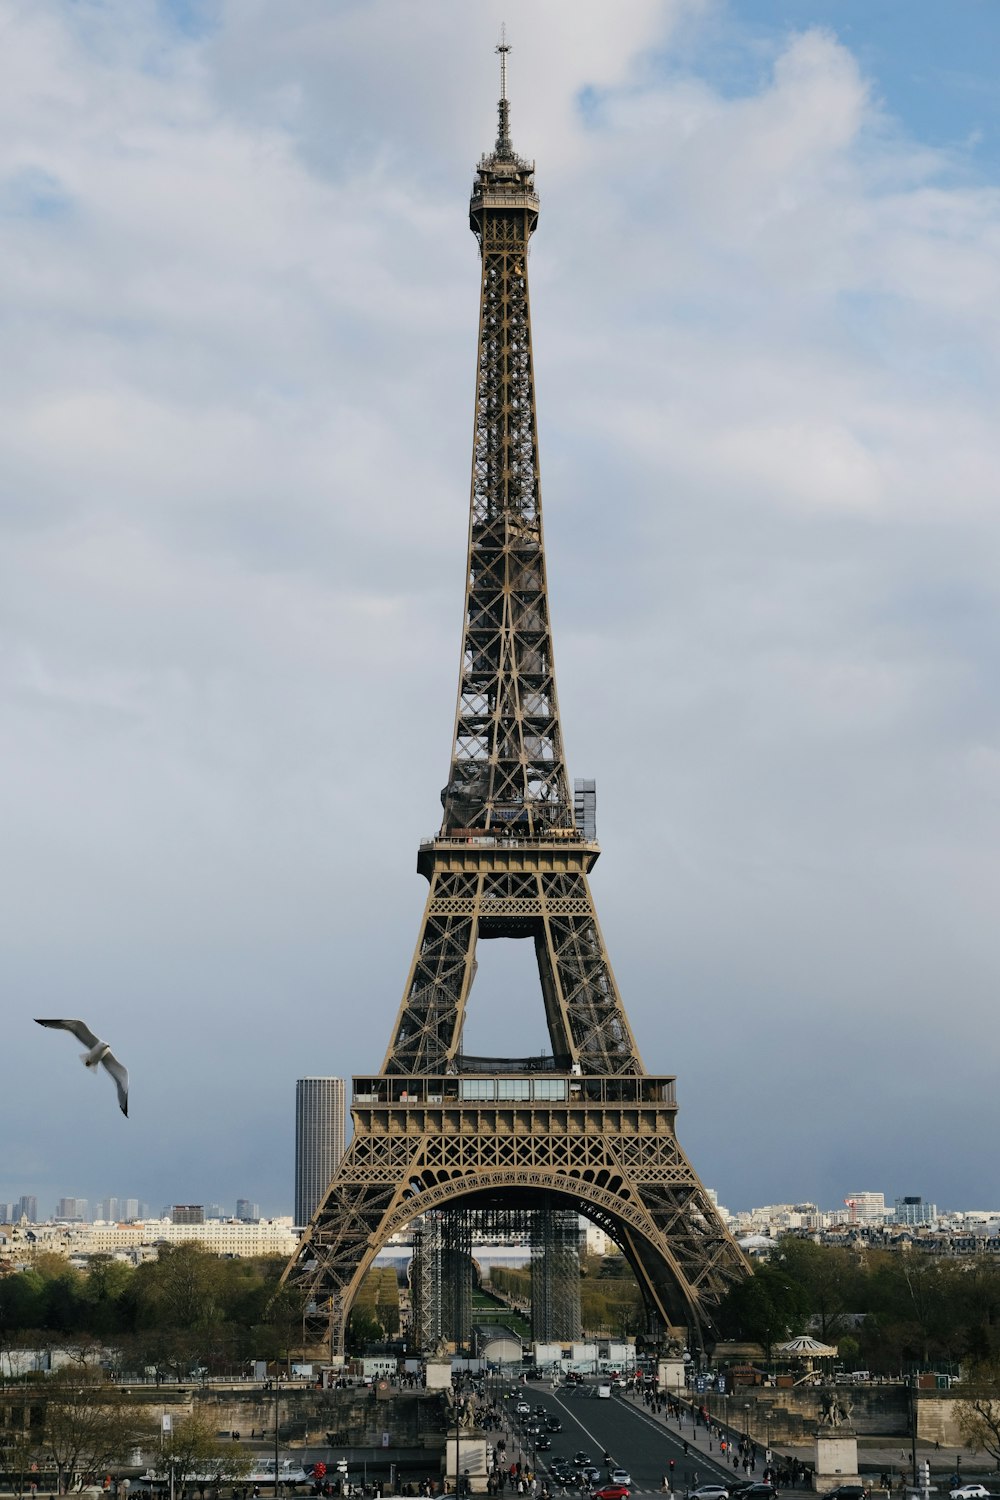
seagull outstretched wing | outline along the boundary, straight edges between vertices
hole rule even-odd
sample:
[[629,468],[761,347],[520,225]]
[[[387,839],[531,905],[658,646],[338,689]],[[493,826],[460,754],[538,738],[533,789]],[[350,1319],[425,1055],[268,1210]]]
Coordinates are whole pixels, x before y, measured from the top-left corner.
[[81,1019],[49,1019],[35,1018],[38,1024],[49,1028],[64,1029],[70,1032],[89,1049],[96,1045],[99,1039]]
[[120,1062],[110,1050],[105,1055],[102,1060],[103,1065],[108,1071],[114,1080],[116,1085],[119,1105],[123,1114],[127,1117],[128,1113],[128,1092],[129,1080],[128,1071]]
[[101,1041],[84,1022],[78,1019],[35,1018],[38,1024],[50,1028],[67,1030],[88,1048],[89,1055],[83,1054],[84,1061],[91,1069],[99,1063],[106,1069],[116,1084],[119,1105],[123,1114],[128,1115],[128,1071],[111,1051],[107,1043]]

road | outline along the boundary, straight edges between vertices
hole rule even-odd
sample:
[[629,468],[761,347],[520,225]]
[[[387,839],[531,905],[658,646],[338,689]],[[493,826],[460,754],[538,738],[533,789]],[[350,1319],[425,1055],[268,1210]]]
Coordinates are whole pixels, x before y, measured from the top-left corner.
[[524,1436],[521,1420],[514,1417],[514,1403],[523,1397],[533,1409],[539,1404],[562,1421],[564,1431],[551,1435],[552,1450],[537,1454],[536,1471],[548,1479],[554,1494],[558,1490],[548,1471],[554,1458],[572,1458],[578,1450],[585,1451],[599,1469],[604,1483],[603,1453],[610,1452],[613,1462],[631,1472],[633,1494],[662,1493],[663,1477],[669,1473],[669,1460],[674,1459],[673,1488],[679,1490],[720,1479],[732,1481],[735,1472],[720,1462],[717,1443],[713,1452],[709,1452],[709,1435],[704,1428],[694,1428],[687,1416],[680,1427],[676,1420],[654,1415],[636,1398],[615,1391],[609,1400],[597,1397],[597,1385],[561,1387],[555,1391],[539,1382],[517,1387],[513,1396],[505,1404],[510,1416],[514,1441],[508,1443],[507,1462],[533,1454],[532,1439]]

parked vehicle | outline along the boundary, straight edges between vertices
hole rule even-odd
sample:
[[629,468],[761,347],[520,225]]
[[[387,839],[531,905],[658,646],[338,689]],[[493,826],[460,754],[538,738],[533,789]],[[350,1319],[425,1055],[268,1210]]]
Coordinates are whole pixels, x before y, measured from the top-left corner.
[[958,1486],[949,1491],[949,1500],[989,1500],[991,1493],[984,1484],[973,1482]]

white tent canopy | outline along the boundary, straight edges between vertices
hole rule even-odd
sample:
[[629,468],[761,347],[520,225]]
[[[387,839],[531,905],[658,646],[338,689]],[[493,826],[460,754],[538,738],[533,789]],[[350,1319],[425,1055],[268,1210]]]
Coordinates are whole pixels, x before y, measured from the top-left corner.
[[807,1335],[801,1335],[787,1342],[775,1346],[775,1352],[782,1355],[812,1358],[818,1358],[835,1356],[838,1352],[837,1347],[822,1343]]

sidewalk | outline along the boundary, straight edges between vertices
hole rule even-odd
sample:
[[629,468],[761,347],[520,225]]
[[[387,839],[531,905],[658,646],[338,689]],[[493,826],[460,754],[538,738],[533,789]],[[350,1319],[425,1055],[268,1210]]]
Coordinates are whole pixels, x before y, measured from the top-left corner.
[[[968,1447],[939,1447],[927,1440],[917,1439],[915,1446],[918,1469],[925,1460],[930,1468],[932,1491],[947,1494],[952,1476],[957,1474],[962,1482],[982,1482],[1000,1493],[1000,1469],[987,1454]],[[912,1440],[908,1437],[857,1435],[859,1472],[866,1478],[886,1472],[893,1481],[893,1488],[914,1488],[912,1470]],[[698,1409],[697,1401],[686,1394],[678,1398],[684,1410],[683,1427],[679,1427],[675,1418],[665,1417],[666,1423],[678,1431],[700,1451],[717,1460],[718,1456],[717,1441],[713,1452],[707,1448],[710,1440],[709,1430],[694,1421],[694,1414]],[[776,1459],[790,1461],[795,1459],[812,1467],[814,1452],[811,1440],[797,1445],[771,1440],[770,1449]],[[745,1434],[740,1427],[730,1424],[728,1437],[737,1441]],[[714,1424],[726,1433],[725,1423],[713,1416]],[[761,1453],[765,1446],[751,1433]]]

